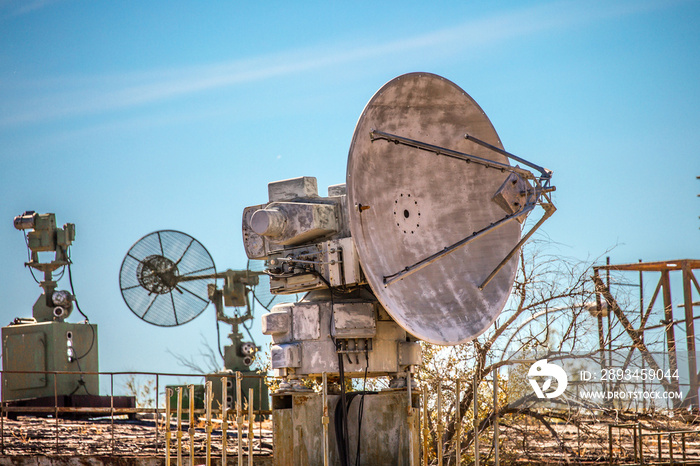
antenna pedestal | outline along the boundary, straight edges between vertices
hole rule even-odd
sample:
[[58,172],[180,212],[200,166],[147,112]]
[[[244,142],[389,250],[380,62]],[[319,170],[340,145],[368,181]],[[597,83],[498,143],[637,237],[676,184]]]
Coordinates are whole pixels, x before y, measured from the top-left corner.
[[[418,431],[418,416],[408,416],[406,391],[400,390],[365,394],[363,401],[361,395],[352,396],[348,404],[348,456],[355,465],[357,446],[360,445],[360,465],[419,465],[419,447],[418,436],[410,433]],[[300,466],[313,465],[323,465],[324,438],[321,420],[324,413],[322,393],[307,393],[272,394],[273,410],[273,455],[276,464]],[[327,401],[329,408],[329,465],[342,464],[338,455],[338,441],[335,428],[338,424],[340,411],[340,395],[329,393]],[[358,415],[362,404],[363,420],[358,443]],[[418,408],[418,396],[412,395],[412,408]],[[411,451],[415,455],[412,462],[410,457]]]
[[[93,324],[58,322],[44,322],[12,325],[2,328],[2,349],[3,369],[7,371],[77,371],[98,372],[98,356],[97,325]],[[78,374],[6,373],[3,379],[3,401],[49,397],[53,405],[54,377],[58,396],[81,395],[99,395],[98,375]],[[81,356],[80,363],[75,359]]]
[[32,314],[34,318],[37,322],[49,322],[53,321],[54,317],[53,313],[54,309],[54,306],[47,303],[50,299],[49,297],[53,294],[53,290],[48,293],[48,296],[46,292],[39,296],[36,301],[32,308]]
[[372,294],[365,290],[359,289],[342,297],[333,297],[325,290],[310,292],[301,302],[277,304],[269,314],[263,315],[262,322],[263,333],[272,337],[271,360],[275,377],[320,377],[325,372],[329,377],[338,379],[340,372],[340,358],[343,362],[343,372],[346,377],[375,377],[384,376],[405,377],[412,367],[421,363],[421,347],[415,339],[394,322]]
[[[61,229],[56,226],[55,213],[40,214],[29,211],[14,218],[15,229],[26,231],[26,241],[31,260],[24,265],[44,273],[44,280],[39,283],[43,291],[32,307],[33,319],[17,318],[9,325],[2,328],[2,366],[5,373],[3,378],[2,399],[12,405],[54,406],[55,398],[65,401],[69,405],[78,407],[100,402],[98,376],[81,372],[99,372],[97,325],[86,323],[69,323],[63,321],[69,316],[75,299],[71,292],[58,289],[52,273],[64,265],[70,267],[68,249],[75,238],[75,224],[64,224]],[[53,253],[55,257],[49,262],[40,262],[39,253]],[[55,371],[74,372],[71,374],[50,374]],[[56,274],[59,280],[63,273]]]

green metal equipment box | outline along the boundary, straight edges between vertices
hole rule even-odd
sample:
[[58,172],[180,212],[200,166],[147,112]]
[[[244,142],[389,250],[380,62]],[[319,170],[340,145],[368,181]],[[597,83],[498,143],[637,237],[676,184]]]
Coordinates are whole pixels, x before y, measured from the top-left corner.
[[[97,374],[46,374],[37,372],[54,371],[98,372],[98,354],[97,325],[92,324],[51,321],[35,323],[20,323],[2,327],[2,401],[9,401],[22,399],[68,395],[99,395],[99,379]],[[9,371],[23,371],[23,373],[14,373]]]
[[[182,388],[182,401],[181,405],[182,419],[189,419],[189,386],[185,384],[183,385],[167,385],[165,389],[171,389],[173,394],[170,399],[170,407],[171,413],[175,413],[177,409],[177,389]],[[194,409],[204,409],[205,397],[205,389],[203,384],[194,384]]]
[[[253,410],[269,411],[269,390],[264,380],[258,376],[262,375],[252,371],[242,372],[241,394],[244,399],[244,405],[247,405],[250,387],[254,390]],[[236,397],[236,374],[235,373],[219,373],[209,374],[205,377],[207,381],[212,381],[213,400],[212,409],[221,409],[222,405],[222,377],[227,376],[227,391],[225,399],[227,410],[234,410]],[[256,416],[256,420],[260,420],[260,416]]]

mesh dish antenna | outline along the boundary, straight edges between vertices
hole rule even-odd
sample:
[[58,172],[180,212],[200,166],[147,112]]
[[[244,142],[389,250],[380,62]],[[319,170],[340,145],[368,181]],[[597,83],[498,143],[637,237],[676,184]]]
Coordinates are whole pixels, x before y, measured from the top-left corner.
[[[411,335],[434,344],[451,345],[467,342],[485,331],[499,315],[507,300],[515,277],[517,262],[514,253],[521,244],[521,222],[534,207],[537,194],[525,180],[535,178],[529,171],[510,166],[507,155],[520,160],[504,151],[499,136],[481,108],[467,93],[447,79],[429,73],[412,73],[395,78],[382,87],[367,104],[357,124],[349,151],[346,179],[351,232],[364,273],[375,295],[394,320]],[[545,178],[552,173],[542,168]]]
[[[206,308],[212,299],[210,287],[215,286],[217,278],[224,280],[224,305],[231,307],[248,307],[251,312],[253,305],[251,298],[268,311],[274,305],[294,298],[271,294],[269,290],[269,277],[261,270],[263,266],[257,262],[252,264],[249,260],[247,269],[238,271],[228,270],[218,273],[211,255],[201,243],[186,233],[173,230],[160,230],[146,235],[137,241],[126,254],[120,270],[120,287],[123,298],[130,310],[139,318],[153,325],[168,327],[182,325],[198,317]],[[230,324],[232,319],[226,319],[221,309],[220,319]]]
[[166,327],[182,325],[194,319],[204,311],[209,303],[207,285],[215,283],[216,271],[213,259],[204,246],[194,238],[182,232],[171,230],[163,230],[151,233],[143,237],[134,244],[124,258],[120,272],[120,287],[123,298],[130,310],[141,319],[154,325]]

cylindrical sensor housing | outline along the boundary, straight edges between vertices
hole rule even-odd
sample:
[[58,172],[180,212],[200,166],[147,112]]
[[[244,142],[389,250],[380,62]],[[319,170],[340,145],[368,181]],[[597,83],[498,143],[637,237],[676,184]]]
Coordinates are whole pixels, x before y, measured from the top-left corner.
[[14,227],[18,230],[24,230],[33,229],[35,226],[35,218],[36,216],[34,211],[26,211],[21,215],[14,217]]
[[276,209],[260,209],[253,214],[251,218],[250,225],[253,231],[259,235],[265,236],[273,238],[280,236],[284,231],[287,221],[286,216],[280,211]]

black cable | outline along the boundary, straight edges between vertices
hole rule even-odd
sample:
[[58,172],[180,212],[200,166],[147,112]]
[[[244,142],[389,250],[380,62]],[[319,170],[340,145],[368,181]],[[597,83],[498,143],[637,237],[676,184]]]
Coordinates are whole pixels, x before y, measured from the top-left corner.
[[[348,405],[346,397],[344,368],[343,353],[338,352],[339,349],[337,341],[333,335],[332,328],[332,318],[330,318],[331,326],[329,333],[337,353],[339,370],[339,379],[341,392],[341,396],[336,408],[335,425],[338,454],[342,466],[349,466],[348,461],[348,436],[347,417]],[[318,272],[314,269],[310,270],[317,275],[330,291],[331,315],[333,314],[334,304],[333,290],[329,282]]]
[[31,257],[30,250],[28,243],[28,239],[27,235],[26,230],[22,230],[26,246],[27,247],[28,261],[29,262],[31,261]]
[[[346,422],[347,416],[349,409],[342,409],[342,401],[338,399],[334,411],[334,425],[336,433],[341,432],[343,424]],[[362,396],[369,394],[375,394],[379,392],[373,391],[360,391],[348,393],[347,407],[349,408],[356,396]],[[342,462],[343,458],[345,454],[346,462],[348,453],[345,449],[338,435],[336,435],[336,445],[338,449],[338,455]],[[359,460],[356,456],[356,461],[360,461]]]
[[364,373],[362,394],[359,403],[358,422],[357,445],[355,466],[360,466],[361,442],[361,430],[363,417],[364,407],[364,402],[366,391],[366,385],[369,362],[368,357],[368,340],[365,340],[365,353],[366,365]]
[[[339,456],[341,460],[341,466],[349,466],[348,458],[349,450],[349,441],[348,434],[349,432],[347,419],[348,415],[349,404],[346,397],[346,394],[343,353],[338,353],[339,371],[339,375],[341,387],[341,395],[340,402],[342,414],[339,439],[340,443],[339,446],[342,447],[342,452],[339,450]],[[335,433],[338,433],[337,428]]]
[[[71,392],[69,396],[71,396],[77,392],[80,388],[82,386],[87,394],[90,395],[89,391],[88,391],[86,383],[82,374],[81,373],[78,383],[77,387]],[[78,371],[82,373],[82,370],[80,364],[80,359],[76,357],[76,362],[78,366]],[[94,335],[94,330],[93,332],[93,337]]]
[[219,321],[218,316],[216,316],[216,321],[217,341],[217,348],[220,355],[222,359],[225,363],[225,358],[221,348],[220,336],[220,332]]
[[37,284],[41,284],[41,283],[36,277],[34,274],[34,272],[33,268],[30,267],[30,273],[34,280]]
[[74,288],[72,277],[72,262],[70,256],[70,247],[68,250],[68,274],[71,291],[76,308],[80,314],[84,317],[86,323],[90,328],[92,333],[90,346],[86,352],[82,356],[78,357],[76,355],[76,361],[82,359],[88,355],[92,350],[95,342],[96,337],[94,327],[89,323],[89,319],[86,314],[82,312],[79,305]]
[[270,310],[262,303],[253,290],[251,290],[251,292],[254,298],[254,302],[256,302],[259,304],[269,312]]
[[[341,466],[349,466],[348,456],[349,452],[349,445],[347,416],[349,405],[346,394],[343,353],[338,352],[339,349],[337,341],[333,335],[331,326],[329,333],[337,352],[341,395],[338,406],[336,404],[336,419],[335,423],[336,433],[336,440]],[[332,316],[334,307],[334,292],[333,288],[326,278],[315,269],[311,269],[311,272],[317,275],[330,291],[331,315]],[[356,395],[352,394],[350,400]],[[332,327],[332,318],[330,320]],[[341,415],[339,415],[339,407]]]
[[335,412],[335,420],[336,444],[341,466],[349,466],[348,456],[349,452],[348,423],[347,425],[349,407],[354,397],[358,395],[358,392],[351,393],[346,395],[344,385],[344,369],[342,369],[342,358],[340,358],[341,368],[339,372],[341,379],[341,396],[336,405]]
[[58,276],[54,277],[53,280],[57,282],[61,280],[63,278],[65,271],[66,267],[64,266],[63,266],[60,271]]
[[[337,352],[339,371],[339,379],[341,392],[341,396],[339,402],[341,410],[341,414],[340,418],[336,417],[336,431],[338,442],[339,455],[341,462],[341,466],[349,466],[348,457],[349,451],[349,447],[347,415],[349,406],[346,396],[345,378],[344,367],[343,353]],[[331,337],[337,350],[338,352],[338,347],[335,338]],[[331,311],[333,308],[332,294],[331,297]],[[338,422],[340,422],[340,426],[338,426]]]
[[[27,247],[28,263],[31,262],[31,249],[29,248],[27,234],[25,230],[23,230],[23,233],[26,246]],[[34,274],[34,271],[32,267],[30,267],[30,273],[32,277],[37,284],[41,283],[36,277]]]
[[[246,331],[246,332],[251,340],[251,341],[255,346],[255,342],[253,337],[251,333],[249,328],[246,326],[244,322],[241,322],[240,324]],[[236,311],[235,310],[236,317],[239,318],[240,318],[240,314]]]
[[[353,399],[358,393],[356,392],[350,395],[349,402],[346,398],[346,394],[343,353],[338,353],[339,375],[341,386],[341,394],[340,403],[343,408],[343,413],[340,424],[336,416],[336,433],[340,434],[337,442],[342,466],[349,466],[349,443],[348,414],[349,406]],[[358,445],[356,453],[356,460],[355,464],[359,466],[360,456],[360,439],[363,407],[368,365],[368,347],[366,343],[365,348],[365,353],[367,364],[365,370],[362,395],[360,402],[360,412],[358,415]],[[333,314],[335,289],[323,275],[314,269],[310,270],[326,285],[330,292],[331,310],[331,315]],[[338,349],[337,342],[330,331],[331,337],[337,351]],[[345,353],[350,363],[352,363],[349,353]],[[346,294],[349,291],[345,290]]]
[[93,348],[95,340],[95,331],[92,325],[87,322],[84,324],[88,326],[91,330],[92,334],[91,341],[90,345],[88,349],[82,356],[78,357],[76,355],[75,359],[79,361],[80,360],[84,358],[90,353]]
[[[349,466],[348,455],[349,455],[348,419],[347,413],[352,399],[360,393],[356,392],[350,394],[349,402],[346,396],[343,353],[338,352],[339,375],[341,387],[341,396],[338,405],[336,405],[336,417],[335,421],[336,435],[336,440],[341,466]],[[365,347],[366,365],[364,377],[362,396],[360,403],[360,412],[358,416],[358,448],[356,454],[356,465],[359,465],[360,457],[360,439],[363,408],[368,366],[368,344],[366,343]],[[330,290],[331,314],[333,313],[334,303],[334,293],[336,290],[323,275],[311,267],[308,271],[316,275],[326,286]],[[337,352],[338,350],[338,344],[332,333],[332,328],[330,334]],[[348,353],[346,353],[350,363],[352,363]],[[344,290],[346,294],[350,290]]]
[[79,360],[85,357],[90,353],[93,348],[95,340],[95,331],[93,327],[89,322],[89,319],[85,313],[83,313],[79,306],[79,304],[76,297],[72,280],[71,263],[70,256],[68,260],[69,261],[68,268],[69,280],[72,296],[73,294],[73,300],[79,313],[85,318],[85,324],[88,325],[92,332],[91,342],[89,348],[82,356],[78,357],[76,355],[76,359]]
[[342,436],[344,412],[342,400],[338,399],[335,406],[334,413],[334,426],[336,434],[335,438],[336,440],[336,446],[338,454],[341,464],[347,464],[347,459],[344,442],[342,440]]
[[[254,292],[253,287],[246,287],[246,293],[245,295],[246,305],[250,314],[254,317],[256,298],[255,300]],[[249,293],[253,295],[254,299],[251,301],[249,298]]]
[[70,258],[70,252],[68,258],[68,270],[69,280],[72,296],[73,294],[73,301],[75,302],[76,308],[80,314],[84,317],[86,322],[89,323],[89,319],[86,314],[81,311],[74,289],[72,277],[72,262]]

